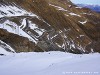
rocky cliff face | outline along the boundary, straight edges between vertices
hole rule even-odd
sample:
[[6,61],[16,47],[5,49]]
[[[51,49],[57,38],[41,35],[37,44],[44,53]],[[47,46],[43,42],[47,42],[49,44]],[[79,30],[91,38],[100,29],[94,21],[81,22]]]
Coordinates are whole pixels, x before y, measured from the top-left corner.
[[[24,52],[33,51],[52,51],[50,50],[59,51],[64,51],[74,53],[85,53],[96,52],[100,52],[100,14],[97,13],[90,10],[91,9],[83,8],[79,7],[75,5],[69,0],[6,0],[0,0],[0,14],[1,14],[0,21],[0,40],[1,40],[11,46],[17,52],[21,52],[26,51]],[[1,11],[2,8],[7,8],[3,10],[2,9]],[[4,31],[4,35],[3,33]]]

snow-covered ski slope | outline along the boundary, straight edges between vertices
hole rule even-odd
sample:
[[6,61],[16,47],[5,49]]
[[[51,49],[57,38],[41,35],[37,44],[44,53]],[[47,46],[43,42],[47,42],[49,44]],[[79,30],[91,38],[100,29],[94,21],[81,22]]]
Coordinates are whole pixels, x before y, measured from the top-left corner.
[[29,53],[22,53],[5,56],[0,56],[0,75],[100,75],[100,65],[99,67],[100,61],[100,55],[99,53],[89,54],[78,55],[74,54],[67,53],[61,52],[46,52],[40,53],[42,52],[38,53],[33,52]]

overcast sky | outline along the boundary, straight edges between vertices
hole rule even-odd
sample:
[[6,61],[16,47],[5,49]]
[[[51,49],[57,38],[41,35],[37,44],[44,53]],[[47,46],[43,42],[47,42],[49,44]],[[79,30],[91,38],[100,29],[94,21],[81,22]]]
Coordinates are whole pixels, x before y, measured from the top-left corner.
[[70,0],[74,3],[79,4],[96,4],[100,5],[100,0]]

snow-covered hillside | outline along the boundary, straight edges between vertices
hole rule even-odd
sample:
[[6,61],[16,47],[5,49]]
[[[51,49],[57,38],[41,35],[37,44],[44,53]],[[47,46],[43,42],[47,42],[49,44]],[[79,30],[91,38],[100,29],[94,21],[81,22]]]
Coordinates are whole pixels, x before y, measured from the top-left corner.
[[[1,21],[3,17],[13,17],[22,16],[26,16],[39,17],[34,14],[30,12],[28,12],[15,4],[11,5],[7,6],[9,5],[1,5],[0,8],[0,15]],[[24,31],[23,30],[21,27],[23,27],[23,29],[26,25],[26,21],[24,18],[22,21],[22,25],[20,25],[20,26],[15,23],[11,21],[7,20],[3,23],[0,23],[0,28],[5,29],[9,32],[20,35],[21,36],[26,37],[31,40],[31,41],[36,42],[33,38],[32,40],[32,37],[31,37]]]
[[[0,24],[0,28],[5,29],[9,32],[12,33],[17,34],[21,36],[29,38],[32,42],[33,41],[35,40],[31,38],[33,37],[31,37],[20,28],[21,26],[19,26],[15,23],[8,20],[6,21],[2,24]],[[24,24],[22,26],[25,25],[25,21]]]
[[36,16],[30,12],[28,12],[21,8],[15,4],[12,5],[14,6],[10,5],[9,6],[4,4],[5,5],[0,5],[0,17],[6,17],[17,16],[21,16],[25,15],[23,16],[27,15],[32,16]]
[[48,52],[38,53],[32,52],[34,53],[22,53],[16,54],[5,56],[0,56],[0,75],[100,75],[99,72],[100,74],[100,65],[99,67],[100,61],[100,54],[96,53],[95,54],[91,54],[77,55],[68,53],[60,52]]
[[0,3],[0,33],[0,40],[1,40],[7,44],[15,50],[15,52],[29,52],[36,51],[34,52],[51,51],[63,51],[79,54],[95,52],[100,52],[100,42],[98,41],[100,37],[99,32],[100,19],[100,15],[90,10],[85,8],[79,7],[74,4],[69,0],[27,0],[23,1],[25,0],[1,0]]

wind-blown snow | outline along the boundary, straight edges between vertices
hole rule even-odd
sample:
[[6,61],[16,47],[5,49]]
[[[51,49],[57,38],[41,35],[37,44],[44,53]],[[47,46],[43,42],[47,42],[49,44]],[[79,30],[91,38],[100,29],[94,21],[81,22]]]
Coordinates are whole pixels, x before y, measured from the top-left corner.
[[0,75],[100,75],[99,72],[100,74],[100,54],[98,53],[91,54],[77,55],[68,53],[60,52],[48,52],[38,53],[32,52],[34,53],[21,53],[13,55],[4,56],[0,56]]

